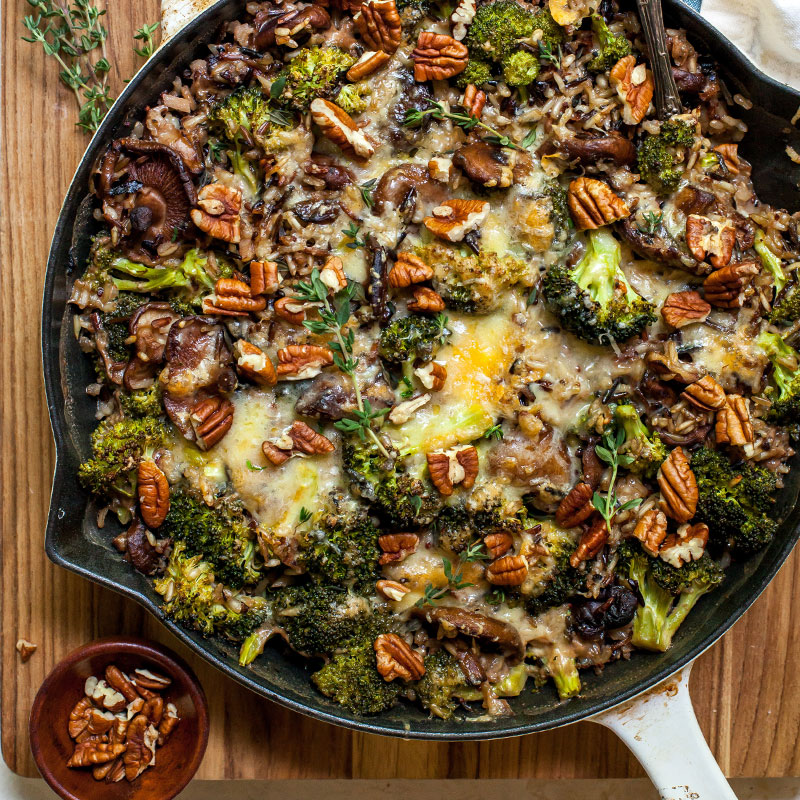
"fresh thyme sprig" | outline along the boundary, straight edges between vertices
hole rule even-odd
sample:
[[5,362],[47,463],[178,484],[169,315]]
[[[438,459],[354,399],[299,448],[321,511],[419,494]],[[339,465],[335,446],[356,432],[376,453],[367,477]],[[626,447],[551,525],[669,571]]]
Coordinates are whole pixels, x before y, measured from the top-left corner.
[[519,150],[527,149],[536,139],[535,131],[531,131],[522,142],[518,143],[465,111],[449,111],[443,103],[428,99],[429,108],[424,110],[414,109],[407,109],[403,124],[407,126],[415,126],[421,124],[425,117],[429,116],[438,121],[446,119],[450,120],[465,131],[470,131],[477,127],[485,131],[490,135],[485,138],[486,141]]
[[375,204],[373,193],[377,183],[377,178],[372,178],[359,185],[360,193],[364,203],[369,209],[373,208]]
[[630,465],[634,459],[633,456],[618,452],[625,441],[625,431],[620,427],[613,427],[603,432],[602,443],[595,446],[595,453],[603,461],[611,467],[611,474],[607,489],[604,495],[598,491],[594,493],[592,501],[593,505],[603,518],[609,531],[614,517],[618,512],[637,507],[642,502],[642,498],[635,498],[619,505],[615,489],[619,466],[625,467]]
[[388,409],[373,409],[368,399],[363,398],[356,372],[359,359],[353,355],[354,331],[345,329],[351,317],[350,303],[357,289],[356,283],[350,283],[335,295],[332,304],[328,294],[329,290],[320,277],[319,270],[313,269],[309,281],[298,283],[295,287],[297,300],[317,304],[320,320],[305,320],[303,325],[314,334],[333,336],[328,345],[333,354],[334,365],[350,378],[356,399],[356,409],[351,418],[345,418],[334,423],[336,428],[346,433],[355,433],[365,442],[368,436],[386,458],[391,457],[375,432],[372,423],[387,413]]
[[350,249],[355,249],[367,246],[366,245],[366,240],[359,238],[360,225],[359,227],[356,223],[351,221],[349,225],[346,229],[342,229],[341,233],[348,238],[352,240],[345,245]]
[[418,607],[422,607],[426,605],[435,605],[435,603],[454,591],[475,585],[463,580],[463,565],[460,561],[456,567],[447,557],[443,557],[442,560],[443,571],[447,580],[447,585],[442,587],[435,587],[429,582],[425,587],[422,597],[414,604]]
[[651,211],[643,214],[644,225],[638,225],[640,231],[651,236],[656,234],[663,221],[663,213],[656,213]]
[[491,439],[502,440],[504,436],[501,423],[497,423],[486,430],[483,434],[483,438],[487,439]]
[[551,43],[543,41],[539,43],[539,58],[549,62],[559,70],[563,56],[562,50],[560,45],[557,46],[557,52],[554,52]]
[[134,40],[143,42],[140,48],[134,47],[134,53],[139,56],[146,59],[152,55],[155,49],[155,35],[159,28],[159,22],[150,24],[146,24],[136,31],[134,35]]

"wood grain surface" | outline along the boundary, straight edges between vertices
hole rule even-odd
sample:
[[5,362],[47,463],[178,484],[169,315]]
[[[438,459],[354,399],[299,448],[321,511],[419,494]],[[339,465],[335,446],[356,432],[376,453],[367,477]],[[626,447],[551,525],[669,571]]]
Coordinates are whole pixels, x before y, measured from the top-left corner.
[[[174,647],[194,666],[209,696],[213,726],[200,778],[596,778],[637,776],[643,774],[626,749],[611,733],[587,722],[547,733],[488,743],[435,744],[400,741],[346,731],[302,717],[247,692],[192,655],[136,605],[51,565],[44,556],[43,539],[53,464],[53,449],[42,384],[39,349],[39,306],[49,242],[65,190],[88,138],[74,127],[75,109],[72,94],[59,83],[54,63],[32,45],[20,41],[22,16],[30,12],[26,0],[2,0],[2,171],[0,175],[0,403],[0,485],[2,489],[2,751],[8,765],[19,774],[35,775],[27,735],[28,716],[35,691],[53,665],[71,649],[96,637],[123,632],[151,637]],[[724,771],[730,776],[800,776],[800,630],[793,622],[794,604],[800,602],[799,557],[797,551],[754,607],[721,642],[699,659],[693,674],[693,695],[701,725]],[[116,89],[139,63],[131,49],[131,32],[158,17],[158,0],[112,0],[107,20]],[[30,661],[22,665],[14,648],[19,636],[39,645]]]

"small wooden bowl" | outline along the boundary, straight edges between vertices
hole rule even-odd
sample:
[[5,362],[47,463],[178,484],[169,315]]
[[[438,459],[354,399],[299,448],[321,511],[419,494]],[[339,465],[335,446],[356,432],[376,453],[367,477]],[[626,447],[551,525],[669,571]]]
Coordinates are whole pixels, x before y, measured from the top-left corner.
[[[200,765],[207,745],[209,725],[207,702],[202,687],[188,665],[174,653],[161,645],[130,637],[115,637],[94,641],[75,650],[56,666],[39,689],[32,708],[29,728],[32,753],[40,773],[53,790],[65,800],[163,800],[171,800],[188,784]],[[163,693],[164,700],[176,706],[181,721],[164,745],[156,750],[156,764],[146,769],[134,782],[122,781],[115,783],[94,780],[90,768],[77,769],[66,767],[75,745],[68,733],[69,712],[83,696],[85,680],[92,675],[102,677],[106,667],[114,663],[126,673],[140,666],[168,676],[173,682]]]

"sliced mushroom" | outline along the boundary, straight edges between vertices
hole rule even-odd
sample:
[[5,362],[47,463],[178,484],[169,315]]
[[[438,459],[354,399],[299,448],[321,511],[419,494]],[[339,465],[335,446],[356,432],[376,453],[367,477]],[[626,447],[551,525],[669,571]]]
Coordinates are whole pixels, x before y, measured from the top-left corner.
[[376,214],[381,215],[390,210],[400,210],[409,218],[413,216],[418,196],[426,203],[439,203],[447,199],[447,194],[442,184],[431,180],[427,168],[419,164],[405,163],[391,168],[384,173],[377,185],[373,195],[375,204],[374,209]]
[[391,318],[392,313],[388,305],[388,261],[385,248],[377,244],[374,237],[370,236],[367,243],[370,260],[370,269],[368,281],[368,298],[376,321],[382,328]]
[[694,186],[689,185],[682,188],[675,197],[675,204],[684,214],[689,215],[694,214],[703,215],[713,206],[716,201],[716,197],[711,193]]
[[145,575],[151,575],[159,569],[162,559],[156,548],[149,540],[147,528],[140,519],[135,518],[126,534],[127,551],[134,567]]
[[291,209],[296,218],[303,224],[328,224],[334,221],[339,216],[340,210],[340,203],[336,200],[317,196],[313,196],[308,199],[299,202]]
[[636,160],[636,150],[631,140],[616,134],[606,136],[592,137],[571,137],[563,139],[557,143],[558,148],[567,154],[570,159],[578,159],[583,165],[589,165],[604,160],[610,160],[619,165],[630,165]]
[[125,369],[123,377],[123,384],[126,390],[130,392],[147,389],[153,386],[155,379],[158,365],[146,362],[134,356],[128,363]]
[[325,184],[325,189],[340,190],[354,182],[354,177],[350,170],[336,163],[333,158],[320,154],[313,154],[303,167],[305,174],[321,179]]
[[417,145],[431,123],[430,117],[426,116],[418,127],[411,127],[405,124],[407,113],[412,110],[423,111],[429,108],[429,101],[432,97],[430,87],[425,83],[416,83],[412,73],[407,70],[399,70],[396,75],[401,88],[400,94],[396,102],[389,108],[387,128],[388,137],[396,150],[409,150]]
[[463,641],[457,640],[455,641],[445,641],[443,646],[458,662],[462,672],[468,684],[472,686],[480,686],[486,679],[486,675],[483,668],[475,654]]
[[355,397],[349,382],[344,381],[339,373],[332,373],[324,372],[314,378],[306,390],[302,392],[295,405],[296,412],[300,415],[320,419],[335,421],[340,420],[355,408]]
[[276,29],[285,28],[291,31],[291,38],[298,42],[316,30],[322,30],[330,27],[331,21],[329,14],[321,5],[313,4],[300,9],[285,6],[276,8],[272,7],[263,8],[256,13],[253,24],[254,32],[252,38],[252,46],[259,51],[263,51],[276,44]]
[[618,230],[635,252],[644,258],[676,268],[684,269],[694,274],[701,275],[710,268],[699,263],[690,255],[682,251],[678,243],[671,235],[663,225],[659,225],[655,233],[649,233],[641,230],[637,224],[635,214],[618,223]]
[[137,357],[148,363],[157,364],[163,360],[169,332],[172,326],[181,317],[173,311],[168,303],[158,302],[144,304],[138,308],[129,323],[129,329],[132,335],[136,337],[135,347]]
[[486,188],[507,188],[513,183],[516,160],[516,154],[513,149],[500,147],[483,141],[479,141],[461,146],[453,156],[453,164],[462,169],[470,180]]
[[415,614],[423,618],[430,624],[438,624],[446,636],[453,636],[459,634],[493,644],[520,657],[524,654],[522,642],[517,630],[509,624],[478,613],[461,608],[444,606],[437,607],[425,606],[414,610]]

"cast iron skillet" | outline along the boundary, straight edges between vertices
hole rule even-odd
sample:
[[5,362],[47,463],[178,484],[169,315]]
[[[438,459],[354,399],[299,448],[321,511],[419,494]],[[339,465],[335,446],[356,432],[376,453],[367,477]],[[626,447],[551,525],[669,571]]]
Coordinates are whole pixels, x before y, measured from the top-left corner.
[[[777,503],[777,513],[785,520],[771,545],[757,559],[733,566],[722,589],[702,599],[683,627],[668,654],[635,653],[630,661],[609,665],[601,676],[582,672],[584,687],[580,697],[560,703],[550,686],[537,693],[528,691],[511,702],[516,716],[490,721],[469,722],[432,720],[423,712],[404,703],[376,717],[358,718],[315,692],[305,664],[271,647],[249,668],[238,667],[236,645],[208,639],[164,619],[150,581],[125,562],[111,544],[113,522],[103,531],[96,527],[96,508],[76,482],[76,469],[88,452],[89,435],[95,426],[95,403],[83,390],[93,379],[91,364],[77,346],[72,327],[73,312],[66,302],[70,283],[84,263],[96,225],[86,187],[93,163],[111,140],[126,133],[132,120],[213,39],[221,24],[236,17],[245,0],[221,0],[199,16],[156,53],[125,90],[89,146],[72,181],[58,221],[47,266],[42,313],[42,344],[46,394],[58,454],[46,538],[46,551],[51,561],[141,603],[194,651],[238,682],[284,706],[319,719],[367,732],[421,739],[488,739],[535,732],[577,721],[609,708],[652,687],[708,648],[742,615],[770,582],[800,536],[799,468]],[[759,195],[790,210],[796,207],[800,169],[783,154],[788,141],[800,152],[800,136],[789,122],[800,104],[800,94],[758,72],[734,46],[679,0],[665,0],[666,25],[685,27],[700,51],[710,53],[720,63],[727,86],[753,100],[752,111],[734,110],[751,128],[742,152],[747,159],[765,164],[755,182]]]

